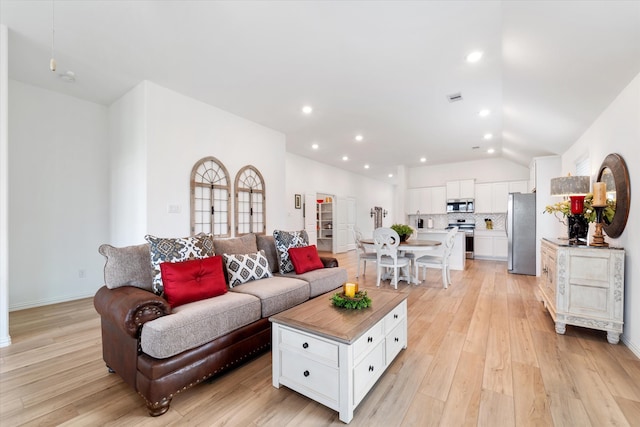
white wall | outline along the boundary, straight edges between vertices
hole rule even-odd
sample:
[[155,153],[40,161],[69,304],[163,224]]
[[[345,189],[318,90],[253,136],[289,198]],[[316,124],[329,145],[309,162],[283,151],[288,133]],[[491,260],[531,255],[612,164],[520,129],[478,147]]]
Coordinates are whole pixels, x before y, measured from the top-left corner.
[[8,235],[9,231],[8,206],[9,193],[8,150],[8,29],[5,25],[0,25],[0,347],[11,345],[11,338],[9,332],[8,304],[9,292],[9,250]]
[[123,246],[144,242],[144,238],[147,228],[147,199],[146,194],[147,182],[146,103],[145,105],[147,84],[143,82],[112,104],[108,109],[109,124],[108,137],[109,141],[110,165],[109,175],[110,183],[110,236],[109,243],[116,246]]
[[107,109],[103,106],[14,81],[9,79],[9,162],[9,245],[10,261],[9,284],[9,308],[12,310],[92,296],[103,281],[103,257],[96,252],[99,245],[107,240],[109,227],[108,178]]
[[596,178],[602,161],[609,153],[618,153],[624,158],[629,170],[631,194],[630,200],[631,204],[628,221],[625,230],[618,239],[605,238],[610,245],[624,247],[626,251],[625,268],[625,304],[624,329],[622,339],[640,358],[640,285],[640,263],[636,262],[640,257],[640,192],[640,174],[638,170],[640,163],[640,151],[638,147],[640,140],[640,73],[632,81],[579,139],[562,156],[562,164],[563,174],[575,170],[575,161],[587,153],[591,161],[592,181]]
[[[112,202],[112,215],[118,219],[112,233],[112,239],[121,245],[143,242],[145,233],[160,236],[186,236],[190,234],[190,203],[189,194],[191,170],[195,163],[207,156],[214,156],[226,166],[233,184],[238,170],[247,165],[252,165],[260,171],[265,181],[266,201],[267,233],[286,224],[284,188],[285,184],[285,139],[283,134],[165,88],[150,82],[143,82],[111,107],[112,143],[116,147],[112,172],[116,174],[121,166],[134,181],[134,190],[125,191],[114,190],[115,198]],[[135,152],[127,155],[117,147],[129,148],[129,143],[133,144]],[[168,213],[168,205],[179,205],[180,213]],[[135,221],[136,227],[125,224],[128,216]],[[121,180],[119,187],[127,187],[128,178]],[[134,197],[145,201],[132,202]]]
[[461,180],[466,179],[475,179],[477,183],[523,180],[529,180],[529,168],[518,164],[506,159],[500,158],[494,158],[490,159],[455,163],[450,163],[442,165],[424,166],[409,168],[407,174],[407,188],[414,188],[436,186],[444,186],[447,181]]
[[337,197],[354,197],[356,201],[356,224],[361,230],[365,236],[373,234],[373,220],[369,214],[371,207],[380,206],[389,211],[389,215],[384,219],[384,226],[392,225],[394,196],[394,189],[393,185],[352,173],[293,154],[286,153],[286,202],[281,206],[286,206],[286,218],[285,229],[293,230],[305,228],[301,209],[294,209],[294,195],[317,192],[331,194]]

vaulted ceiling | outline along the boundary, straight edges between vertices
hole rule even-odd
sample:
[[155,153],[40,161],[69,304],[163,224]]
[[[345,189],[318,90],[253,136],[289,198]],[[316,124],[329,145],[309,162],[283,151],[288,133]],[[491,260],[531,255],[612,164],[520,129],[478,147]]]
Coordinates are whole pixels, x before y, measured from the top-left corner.
[[[9,27],[9,78],[105,105],[110,104],[144,79],[151,81],[286,134],[287,151],[378,179],[402,165],[410,167],[500,156],[527,166],[532,156],[561,153],[575,141],[615,97],[640,71],[640,1],[227,1],[30,1],[0,0],[1,22]],[[56,72],[48,71],[54,23]],[[465,61],[471,51],[484,52],[476,64]],[[463,100],[450,103],[448,95],[460,93]],[[74,72],[75,83],[64,81],[68,71]],[[314,108],[310,115],[300,111],[305,104]],[[487,117],[478,117],[481,109],[491,110]]]

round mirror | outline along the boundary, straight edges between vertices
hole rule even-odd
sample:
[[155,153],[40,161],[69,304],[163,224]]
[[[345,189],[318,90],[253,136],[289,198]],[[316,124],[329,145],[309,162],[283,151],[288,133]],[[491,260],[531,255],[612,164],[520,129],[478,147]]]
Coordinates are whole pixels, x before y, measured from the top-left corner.
[[608,155],[603,162],[598,174],[597,182],[604,182],[606,186],[607,201],[612,201],[615,208],[615,213],[610,223],[605,222],[603,228],[607,235],[612,238],[616,238],[620,236],[625,228],[628,217],[630,205],[630,185],[628,172],[625,161],[620,155],[614,153]]

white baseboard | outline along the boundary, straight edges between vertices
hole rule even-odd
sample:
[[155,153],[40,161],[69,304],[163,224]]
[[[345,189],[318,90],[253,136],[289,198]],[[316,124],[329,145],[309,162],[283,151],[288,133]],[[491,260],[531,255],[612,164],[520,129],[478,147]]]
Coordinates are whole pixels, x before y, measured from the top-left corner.
[[621,338],[621,341],[637,356],[640,360],[640,346],[637,345],[629,341],[627,337],[623,335]]
[[60,297],[39,300],[17,304],[11,305],[9,307],[9,312],[32,308],[48,305],[71,301],[92,297],[96,294],[94,293],[90,293],[85,295],[71,295]]
[[5,347],[11,345],[11,337],[7,335],[8,336],[2,337],[0,337],[0,348],[3,347]]

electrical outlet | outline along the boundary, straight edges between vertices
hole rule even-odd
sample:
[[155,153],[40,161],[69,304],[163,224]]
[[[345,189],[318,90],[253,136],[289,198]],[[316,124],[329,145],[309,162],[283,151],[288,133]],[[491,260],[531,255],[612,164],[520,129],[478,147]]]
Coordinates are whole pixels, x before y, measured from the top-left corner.
[[170,213],[177,214],[181,212],[181,208],[180,205],[174,204],[169,204],[167,207],[167,212]]
[[78,278],[82,279],[86,278],[86,270],[84,269],[79,269],[78,272]]

